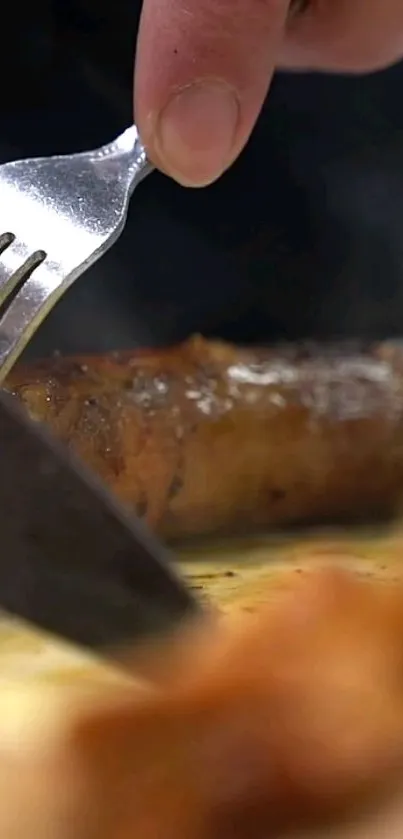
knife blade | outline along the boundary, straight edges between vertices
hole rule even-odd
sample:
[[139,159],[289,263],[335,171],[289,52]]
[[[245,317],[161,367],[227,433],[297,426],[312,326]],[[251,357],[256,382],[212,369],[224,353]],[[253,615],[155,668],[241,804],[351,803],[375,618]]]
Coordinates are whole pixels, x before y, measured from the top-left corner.
[[94,475],[40,423],[33,420],[12,395],[0,390],[0,609],[12,614],[92,650],[112,651],[128,642],[132,643],[159,632],[170,631],[183,619],[198,612],[199,605],[174,569],[170,554],[136,517],[132,516],[116,501],[98,478]]

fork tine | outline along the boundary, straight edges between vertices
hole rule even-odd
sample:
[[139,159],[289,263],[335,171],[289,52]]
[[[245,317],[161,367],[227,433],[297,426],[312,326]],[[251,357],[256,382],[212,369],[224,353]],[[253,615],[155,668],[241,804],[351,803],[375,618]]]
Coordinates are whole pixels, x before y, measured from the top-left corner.
[[0,235],[0,254],[13,242],[15,238],[14,234],[6,232]]
[[2,243],[0,265],[0,306],[2,306],[8,297],[23,279],[21,272],[21,266],[23,266],[28,256],[27,249],[22,243],[17,241],[13,235],[5,233],[1,238],[0,245]]
[[[0,318],[0,388],[9,372],[42,321],[51,310],[65,289],[65,283],[59,278],[59,282],[55,282],[55,276],[46,264],[36,263],[37,267],[30,265],[28,275],[17,293]],[[37,255],[33,254],[32,258],[38,259]]]
[[0,239],[0,250],[1,254],[0,263],[0,307],[4,305],[5,301],[32,272],[38,266],[45,260],[46,256],[44,251],[38,251],[29,254],[28,249],[20,242],[14,239],[1,250],[1,236]]

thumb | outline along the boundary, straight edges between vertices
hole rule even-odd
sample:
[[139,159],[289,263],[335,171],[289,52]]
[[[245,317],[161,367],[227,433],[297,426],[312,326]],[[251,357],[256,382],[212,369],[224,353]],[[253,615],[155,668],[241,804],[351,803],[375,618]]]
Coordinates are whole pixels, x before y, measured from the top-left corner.
[[139,131],[151,157],[156,164],[182,184],[200,186],[212,182],[233,162],[247,142],[266,95],[276,61],[287,16],[288,0],[144,0],[138,43],[135,77],[135,114]]

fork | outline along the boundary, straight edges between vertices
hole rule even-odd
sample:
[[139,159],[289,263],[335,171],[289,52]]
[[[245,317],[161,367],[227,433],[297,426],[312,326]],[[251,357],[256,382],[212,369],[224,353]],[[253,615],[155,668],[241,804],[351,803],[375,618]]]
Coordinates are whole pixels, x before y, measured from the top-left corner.
[[75,280],[104,254],[118,238],[125,225],[130,198],[134,189],[153,168],[147,157],[134,124],[112,142],[92,151],[68,155],[14,161],[0,166],[0,385],[44,319]]

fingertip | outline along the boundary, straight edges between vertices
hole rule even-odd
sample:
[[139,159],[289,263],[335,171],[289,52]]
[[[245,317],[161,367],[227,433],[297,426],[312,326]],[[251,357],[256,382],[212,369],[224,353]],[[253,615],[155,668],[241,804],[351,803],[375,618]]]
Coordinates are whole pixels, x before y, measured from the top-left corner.
[[237,152],[237,138],[239,122],[239,101],[236,90],[224,81],[217,79],[204,79],[195,81],[173,92],[171,96],[160,112],[149,117],[145,140],[151,156],[162,170],[184,186],[200,187],[212,183],[232,164]]
[[185,186],[204,186],[216,180],[234,161],[247,143],[264,101],[272,76],[287,14],[288,0],[238,0],[234,8],[224,0],[177,0],[144,0],[137,48],[135,78],[135,107],[137,123],[149,154],[156,166]]

